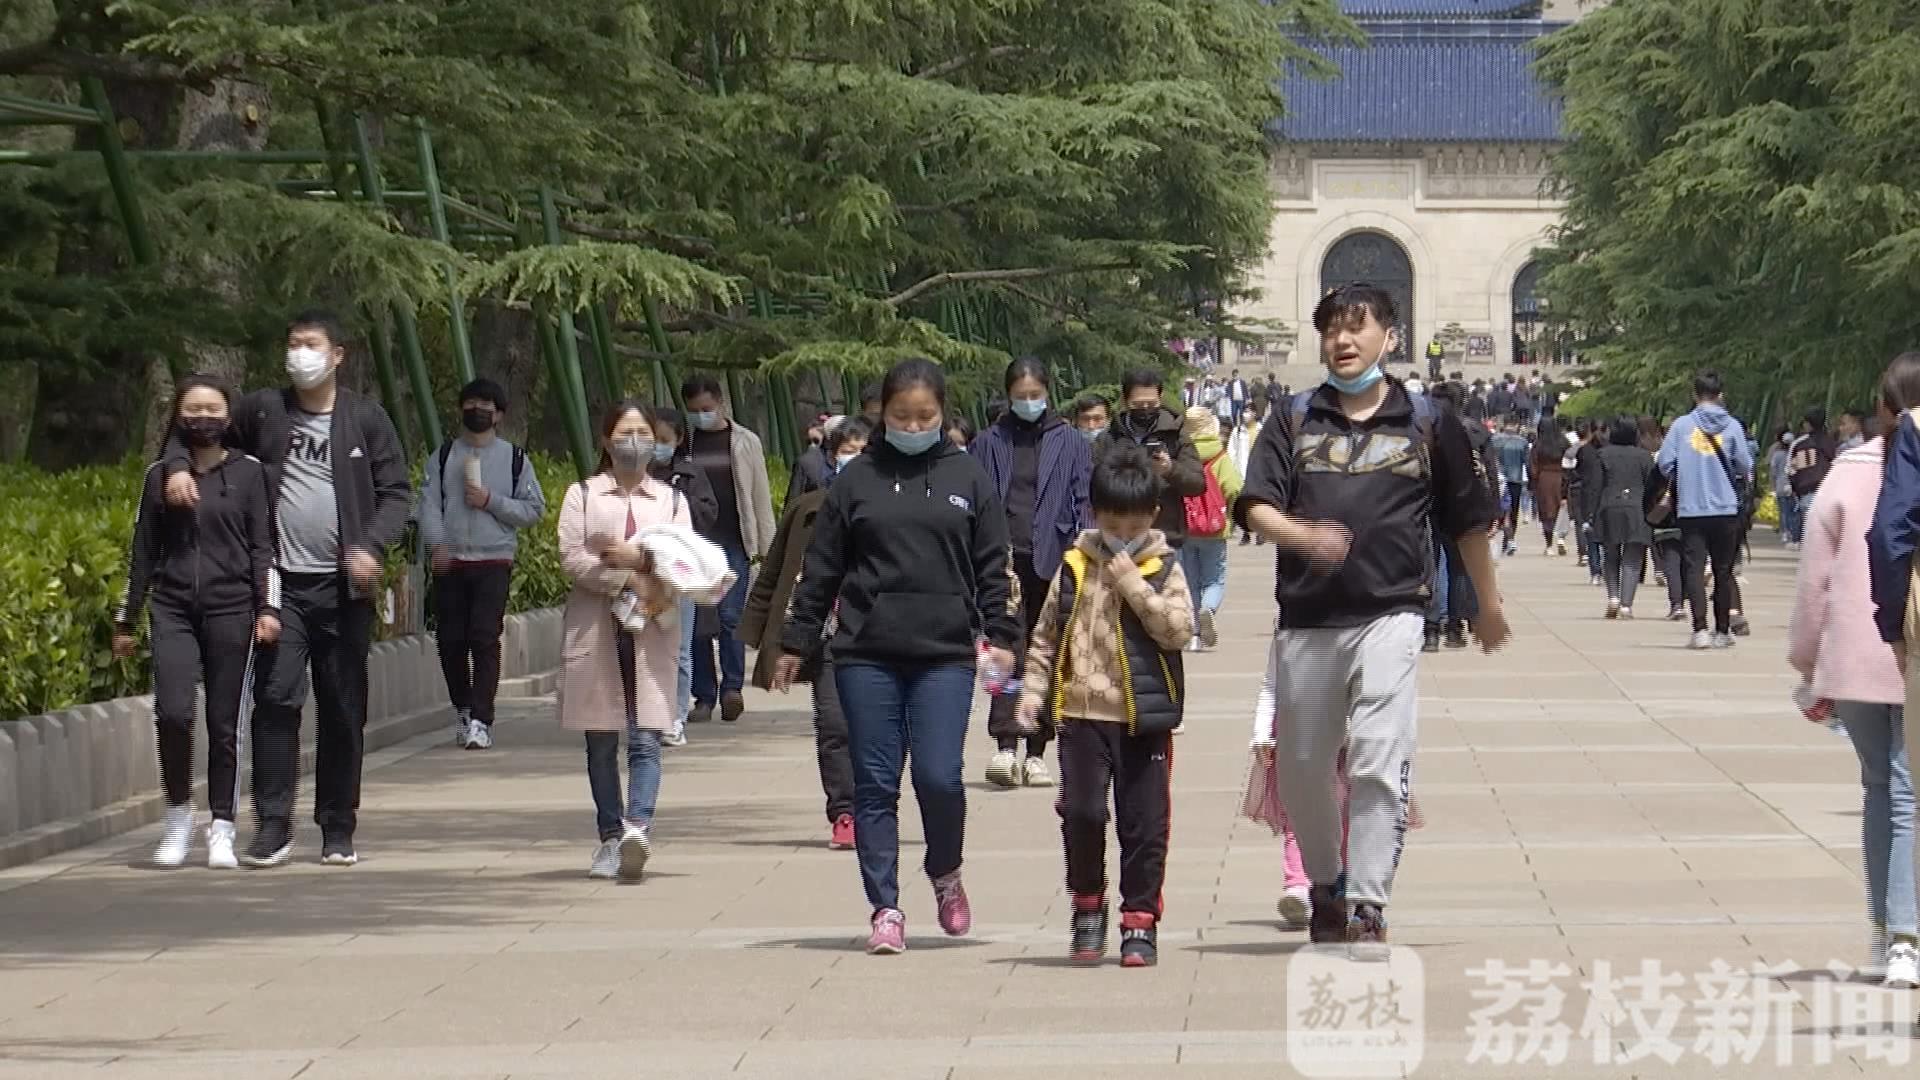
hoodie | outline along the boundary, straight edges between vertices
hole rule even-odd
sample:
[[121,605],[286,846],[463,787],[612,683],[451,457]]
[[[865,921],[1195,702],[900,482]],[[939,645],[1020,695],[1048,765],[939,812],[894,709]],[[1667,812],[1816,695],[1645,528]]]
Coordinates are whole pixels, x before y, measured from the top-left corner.
[[1164,448],[1172,460],[1154,527],[1162,533],[1167,544],[1177,550],[1183,545],[1186,535],[1185,498],[1204,493],[1205,479],[1200,459],[1192,444],[1182,433],[1183,418],[1162,406],[1148,431],[1136,431],[1127,410],[1118,410],[1108,430],[1095,441],[1092,448],[1092,461],[1096,467],[1110,448],[1123,442],[1131,442],[1149,449]]
[[[1063,567],[1050,589],[1029,644],[1023,691],[1024,703],[1048,707],[1056,721],[1070,718],[1137,725],[1141,710],[1159,701],[1177,710],[1184,691],[1180,676],[1179,654],[1194,633],[1193,602],[1176,554],[1156,531],[1147,533],[1147,542],[1132,556],[1137,572],[1116,577],[1107,566],[1112,557],[1097,529],[1081,533],[1074,548],[1085,561],[1085,580],[1065,615],[1061,610],[1063,584],[1071,588],[1071,569]],[[1157,592],[1148,578],[1166,572]],[[1168,664],[1151,659],[1155,652],[1174,657]]]
[[1007,517],[991,481],[972,456],[943,439],[922,455],[905,455],[879,440],[837,475],[819,512],[781,641],[784,652],[805,657],[815,652],[826,619],[837,597],[839,627],[830,644],[835,662],[900,665],[975,664],[978,638],[1008,649],[1016,647],[1023,628],[1009,606]]
[[[512,467],[518,451],[508,440],[496,437],[480,447],[464,439],[453,440],[447,448],[443,464],[438,448],[427,456],[417,510],[421,541],[429,547],[444,546],[455,563],[512,563],[517,551],[517,531],[539,524],[545,512],[544,496],[534,468],[523,459],[517,485]],[[465,494],[467,461],[478,458],[482,484],[490,494],[486,506],[477,509],[467,504]]]
[[[1657,465],[1676,489],[1676,516],[1681,519],[1737,515],[1741,510],[1741,500],[1727,472],[1750,484],[1753,471],[1753,459],[1742,426],[1718,402],[1706,402],[1676,420],[1668,432],[1657,456]],[[1719,457],[1724,454],[1725,468]],[[1715,440],[1720,450],[1716,456]]]
[[165,467],[157,462],[147,470],[130,548],[127,582],[112,619],[116,628],[130,632],[148,599],[177,609],[209,615],[277,614],[279,606],[272,503],[268,495],[268,472],[258,459],[232,451],[218,467],[194,474],[201,498],[193,508],[174,507],[164,500]]

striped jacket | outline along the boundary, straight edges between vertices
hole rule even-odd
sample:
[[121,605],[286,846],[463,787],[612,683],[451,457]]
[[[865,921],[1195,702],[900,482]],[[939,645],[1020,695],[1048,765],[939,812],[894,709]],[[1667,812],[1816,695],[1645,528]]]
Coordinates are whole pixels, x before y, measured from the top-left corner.
[[[1090,448],[1084,438],[1070,425],[1052,415],[1046,421],[1037,450],[1036,508],[1033,517],[1032,555],[1036,576],[1050,580],[1058,570],[1063,552],[1072,545],[1082,530],[1093,527],[1089,498],[1092,463]],[[969,449],[986,471],[1003,503],[1008,496],[1014,465],[1014,451],[1008,425],[1017,421],[1008,419],[985,428]]]

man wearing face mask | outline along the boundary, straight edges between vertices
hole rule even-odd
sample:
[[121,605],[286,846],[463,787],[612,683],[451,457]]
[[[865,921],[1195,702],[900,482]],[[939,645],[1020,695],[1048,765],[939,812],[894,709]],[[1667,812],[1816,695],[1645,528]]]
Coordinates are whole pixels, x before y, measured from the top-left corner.
[[706,634],[697,628],[693,651],[693,705],[688,722],[709,721],[717,702],[724,721],[733,722],[744,712],[745,645],[736,635],[750,582],[750,565],[765,555],[775,531],[768,473],[760,438],[725,414],[720,383],[710,375],[697,374],[685,379],[682,389],[691,428],[688,456],[707,478],[719,502],[719,518],[711,531],[701,534],[724,550],[738,582],[718,607],[718,634]]
[[1205,473],[1196,449],[1182,434],[1183,417],[1161,405],[1162,373],[1153,369],[1140,369],[1128,373],[1123,379],[1121,409],[1111,422],[1107,432],[1094,441],[1091,455],[1096,467],[1111,446],[1131,444],[1147,450],[1164,485],[1160,512],[1153,526],[1163,533],[1167,544],[1177,552],[1184,544],[1187,536],[1185,498],[1205,493]]
[[545,513],[544,497],[534,470],[528,467],[524,451],[494,433],[507,410],[507,394],[495,381],[480,377],[460,391],[462,435],[443,444],[426,462],[417,514],[422,542],[429,552],[438,647],[450,700],[455,710],[456,746],[479,751],[491,748],[495,698],[500,671],[500,644],[517,547],[517,531],[537,525]]
[[[311,683],[317,704],[314,818],[322,832],[324,864],[353,866],[367,707],[367,662],[383,553],[402,538],[412,499],[408,467],[393,423],[379,403],[338,385],[337,373],[347,354],[338,319],[327,311],[309,310],[296,315],[288,324],[286,368],[292,387],[253,392],[234,403],[227,443],[265,462],[276,507],[278,559],[283,585],[280,642],[262,650],[257,668],[253,725],[253,792],[258,827],[243,859],[256,867],[278,866],[290,858],[293,844],[292,813],[298,785],[300,716]],[[189,449],[176,436],[162,450],[168,502],[193,507],[199,494],[189,470]]]
[[[1311,886],[1310,935],[1314,944],[1346,943],[1354,960],[1386,960],[1388,904],[1405,834],[1417,728],[1417,668],[1434,571],[1430,537],[1451,538],[1480,604],[1471,627],[1488,653],[1508,639],[1488,538],[1498,511],[1465,431],[1424,397],[1413,397],[1381,368],[1397,336],[1395,303],[1384,289],[1358,282],[1330,290],[1313,312],[1328,377],[1322,386],[1292,398],[1263,430],[1254,448],[1235,520],[1275,545],[1279,621],[1267,664],[1278,707],[1254,730],[1254,746],[1272,757]],[[1344,814],[1331,781],[1344,747],[1349,796]]]

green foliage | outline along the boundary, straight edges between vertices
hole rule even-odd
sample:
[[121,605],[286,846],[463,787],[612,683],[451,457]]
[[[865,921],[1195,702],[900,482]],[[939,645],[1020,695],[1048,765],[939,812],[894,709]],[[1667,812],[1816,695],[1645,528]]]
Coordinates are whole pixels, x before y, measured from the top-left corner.
[[1545,41],[1538,70],[1565,96],[1569,142],[1555,164],[1569,207],[1543,282],[1554,312],[1588,337],[1587,353],[1603,365],[1596,396],[1605,402],[1658,412],[1683,406],[1693,371],[1712,366],[1727,374],[1734,408],[1748,411],[1785,401],[1863,401],[1890,356],[1920,341],[1920,189],[1913,183],[1920,147],[1920,9],[1905,0],[1619,0]]
[[[672,355],[682,365],[871,373],[904,354],[930,355],[952,368],[963,396],[985,386],[1011,353],[1034,353],[1074,365],[1078,382],[1112,381],[1125,367],[1171,363],[1166,338],[1235,333],[1227,315],[1269,243],[1265,125],[1283,110],[1272,89],[1283,66],[1325,68],[1297,38],[1355,33],[1333,0],[848,0],[797,5],[761,0],[463,0],[306,4],[249,0],[72,0],[0,22],[0,88],[73,100],[73,77],[102,71],[119,97],[143,96],[163,118],[180,112],[180,90],[256,84],[270,91],[269,150],[348,149],[348,124],[317,122],[312,105],[367,118],[390,203],[383,213],[336,199],[335,186],[361,190],[349,153],[328,166],[136,163],[137,179],[174,294],[95,266],[87,292],[0,291],[0,342],[30,343],[29,353],[130,366],[139,359],[89,328],[139,325],[138,351],[190,352],[191,343],[259,341],[289,305],[320,297],[341,308],[443,308],[446,266],[473,303],[574,309],[605,303],[628,350],[658,350],[637,326],[643,298],[664,306]],[[75,160],[47,171],[66,180],[89,169],[84,201],[0,196],[0,225],[14,212],[29,229],[0,228],[0,275],[39,273],[71,249],[122,252],[96,162]],[[400,195],[424,186],[410,124],[432,131],[441,182],[486,221],[456,212],[455,252],[428,239],[427,215]],[[530,193],[545,186],[561,193],[565,249],[526,245],[545,233]],[[217,299],[178,294],[203,276],[218,280]]]

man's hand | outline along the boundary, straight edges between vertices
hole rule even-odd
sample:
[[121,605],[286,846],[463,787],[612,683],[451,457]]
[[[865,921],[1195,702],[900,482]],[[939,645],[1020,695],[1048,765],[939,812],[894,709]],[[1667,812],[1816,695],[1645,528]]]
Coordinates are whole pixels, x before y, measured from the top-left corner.
[[1343,565],[1352,545],[1352,536],[1345,527],[1336,523],[1317,522],[1302,524],[1302,539],[1296,546],[1296,552],[1308,561],[1311,569],[1318,573],[1329,574],[1337,572]]
[[1015,713],[1015,719],[1016,725],[1022,734],[1032,734],[1038,731],[1038,718],[1041,707],[1040,703],[1037,699],[1031,700],[1023,698],[1017,707]]
[[131,632],[123,630],[116,630],[112,638],[112,652],[115,657],[123,660],[131,658],[135,653],[137,645],[137,640]]
[[772,689],[785,693],[790,691],[802,665],[802,657],[789,653],[781,656],[777,661],[772,680]]
[[1508,644],[1511,636],[1511,631],[1502,606],[1498,601],[1488,605],[1483,599],[1480,614],[1470,621],[1471,629],[1483,652],[1489,655]]
[[429,557],[431,570],[436,575],[443,575],[449,571],[451,563],[449,551],[445,545],[434,545],[429,548]]
[[257,618],[254,637],[257,643],[263,645],[272,645],[278,642],[281,632],[281,625],[276,616],[263,614]]
[[1152,452],[1152,461],[1157,474],[1164,479],[1169,474],[1173,464],[1172,459],[1165,447],[1156,445]]
[[371,553],[360,547],[348,550],[346,558],[349,577],[352,584],[362,590],[370,589],[378,580],[381,568],[379,560]]
[[190,470],[184,470],[168,477],[165,487],[165,500],[176,507],[189,508],[196,506],[199,500],[199,492],[197,482]]
[[1141,572],[1131,556],[1124,554],[1113,554],[1107,565],[1109,573],[1117,580],[1121,580],[1130,575],[1137,575]]
[[491,494],[484,486],[468,483],[465,487],[465,501],[468,506],[475,509],[484,509],[490,502]]

